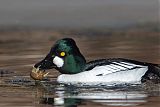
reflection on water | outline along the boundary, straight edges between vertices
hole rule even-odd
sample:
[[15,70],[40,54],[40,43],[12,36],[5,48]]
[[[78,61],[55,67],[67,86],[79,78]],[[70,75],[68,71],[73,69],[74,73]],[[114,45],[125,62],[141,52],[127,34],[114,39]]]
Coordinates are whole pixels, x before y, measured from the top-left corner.
[[[146,107],[159,107],[159,100],[160,100],[159,96],[156,91],[151,93],[156,95],[150,97],[150,93],[149,93],[139,88],[143,88],[140,86],[134,86],[120,87],[114,88],[116,87],[98,87],[100,88],[92,87],[81,87],[67,86],[45,82],[41,83],[39,83],[39,85],[26,87],[20,87],[16,86],[12,87],[1,87],[0,93],[0,97],[1,101],[0,102],[0,106],[5,107],[44,107],[42,106],[49,107],[78,107],[88,107],[86,106],[91,107],[90,106],[94,107],[123,106],[136,106],[143,107],[144,104],[145,106]],[[47,83],[47,86],[43,85]]]
[[[46,93],[50,95],[45,95],[45,98],[43,93],[43,97],[40,98],[41,102],[41,103],[46,104],[56,105],[69,106],[84,105],[88,102],[92,102],[93,104],[91,105],[98,104],[103,105],[122,106],[133,106],[145,103],[146,102],[147,95],[148,94],[141,90],[121,90],[125,87],[117,87],[119,88],[111,87],[98,87],[100,88],[92,87],[78,87],[78,88],[71,86],[68,87],[64,86],[58,86],[58,88],[56,87],[54,87],[50,93]],[[138,88],[138,86],[135,87],[131,86],[127,88]],[[53,93],[55,93],[55,96],[52,96]]]
[[[150,85],[143,84],[139,86],[132,86],[127,85],[123,86],[117,86],[113,87],[109,86],[94,87],[68,86],[56,83],[56,79],[59,74],[56,70],[50,70],[50,75],[42,82],[36,82],[30,78],[29,73],[35,63],[42,59],[56,40],[64,36],[56,37],[42,35],[42,33],[35,33],[41,36],[28,37],[20,38],[16,36],[7,38],[7,40],[3,38],[3,34],[0,40],[0,90],[0,107],[56,107],[54,106],[63,107],[99,107],[122,106],[129,106],[136,107],[134,106],[143,107],[160,107],[160,88],[159,84],[155,84],[155,87],[151,82]],[[87,61],[95,59],[104,58],[121,57],[139,60],[149,62],[156,63],[160,63],[160,56],[159,52],[160,48],[159,36],[157,34],[149,35],[138,34],[132,33],[134,34],[128,35],[108,36],[93,37],[89,36],[73,36],[77,43],[81,51],[84,55],[86,57]],[[50,35],[54,35],[53,31]],[[43,37],[46,36],[46,38]]]

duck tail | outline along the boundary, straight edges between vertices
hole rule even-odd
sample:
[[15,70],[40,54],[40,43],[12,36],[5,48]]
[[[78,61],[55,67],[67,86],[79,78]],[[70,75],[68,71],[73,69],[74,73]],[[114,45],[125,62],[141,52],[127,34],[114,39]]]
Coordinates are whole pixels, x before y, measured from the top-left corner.
[[153,70],[155,71],[152,71],[160,77],[160,64],[155,64],[157,65],[154,65]]
[[144,82],[148,80],[150,80],[156,83],[160,83],[160,64],[149,64],[148,66],[148,70],[144,76],[142,78],[142,82]]

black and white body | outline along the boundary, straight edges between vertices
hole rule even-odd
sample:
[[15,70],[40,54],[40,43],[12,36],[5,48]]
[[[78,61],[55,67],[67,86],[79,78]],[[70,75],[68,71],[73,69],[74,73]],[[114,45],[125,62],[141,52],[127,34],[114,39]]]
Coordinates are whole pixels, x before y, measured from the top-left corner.
[[[43,60],[36,64],[35,64],[33,69],[31,73],[31,77],[35,79],[40,79],[48,74],[49,73],[44,73],[45,70],[54,68],[57,70],[61,73],[63,73],[59,76],[58,76],[57,80],[59,83],[72,84],[76,84],[80,83],[85,84],[107,84],[118,83],[116,84],[123,83],[130,83],[135,84],[139,83],[144,82],[147,80],[152,80],[159,81],[160,79],[160,66],[157,64],[148,63],[132,60],[120,58],[104,59],[102,59],[91,61],[87,63],[84,57],[81,53],[74,40],[70,38],[65,38],[56,42],[54,46],[53,46],[48,54]],[[44,72],[39,72],[39,71],[43,71]]]
[[69,83],[74,84],[83,83],[91,85],[102,84],[120,84],[125,83],[138,84],[147,80],[153,80],[160,79],[159,74],[160,76],[160,68],[158,64],[154,64],[141,62],[136,61],[127,59],[119,58],[114,58],[112,59],[102,59],[89,62],[86,67],[84,72],[72,75],[67,74],[63,74],[58,77],[58,82],[63,83]]

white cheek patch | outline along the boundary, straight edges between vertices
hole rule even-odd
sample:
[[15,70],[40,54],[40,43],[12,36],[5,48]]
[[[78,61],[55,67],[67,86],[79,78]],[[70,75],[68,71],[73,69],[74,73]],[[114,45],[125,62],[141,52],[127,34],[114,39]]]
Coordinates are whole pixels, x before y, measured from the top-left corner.
[[58,67],[62,67],[64,63],[63,59],[59,57],[55,56],[54,60],[53,58],[53,63]]

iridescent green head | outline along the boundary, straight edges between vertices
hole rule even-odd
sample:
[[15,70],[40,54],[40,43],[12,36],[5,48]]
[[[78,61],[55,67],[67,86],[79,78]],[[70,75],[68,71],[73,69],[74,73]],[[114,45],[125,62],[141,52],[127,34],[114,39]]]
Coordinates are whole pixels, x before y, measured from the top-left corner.
[[51,49],[47,56],[40,62],[34,65],[34,68],[41,70],[45,70],[54,68],[61,72],[61,73],[66,74],[74,74],[78,73],[83,72],[86,64],[86,60],[85,59],[81,53],[74,40],[70,38],[63,38],[65,39],[58,40],[55,44]]

